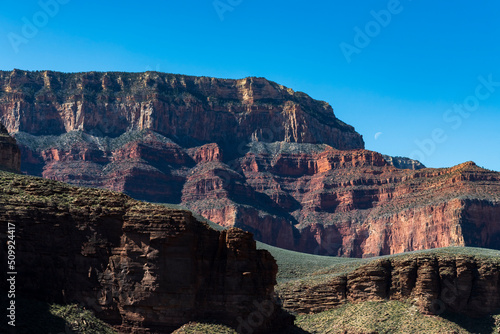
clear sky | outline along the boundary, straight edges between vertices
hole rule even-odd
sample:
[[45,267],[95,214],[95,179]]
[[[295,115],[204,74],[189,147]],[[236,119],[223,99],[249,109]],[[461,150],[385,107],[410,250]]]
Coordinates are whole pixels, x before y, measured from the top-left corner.
[[166,1],[25,0],[0,2],[0,69],[75,71],[154,71],[233,78],[252,76],[264,77],[330,103],[340,119],[352,125],[363,135],[368,149],[391,155],[410,156],[421,160],[429,167],[446,167],[471,160],[484,167],[500,171],[500,1],[467,1],[393,0],[389,1],[201,0]]

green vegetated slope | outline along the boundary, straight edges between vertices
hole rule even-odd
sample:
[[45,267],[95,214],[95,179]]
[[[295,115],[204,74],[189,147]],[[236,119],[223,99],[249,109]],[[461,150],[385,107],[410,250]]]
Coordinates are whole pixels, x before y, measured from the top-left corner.
[[291,251],[271,246],[257,242],[257,248],[268,250],[276,260],[279,266],[279,270],[277,279],[278,283],[278,287],[287,284],[292,284],[297,281],[306,282],[317,283],[335,276],[348,273],[360,267],[373,261],[381,259],[402,258],[412,258],[424,255],[461,255],[484,258],[485,257],[500,262],[500,251],[481,248],[467,247],[450,247],[425,250],[362,259],[358,258],[352,258],[320,256]]
[[398,333],[402,334],[413,333],[454,333],[458,334],[479,333],[499,333],[500,327],[500,315],[479,319],[460,318],[456,317],[447,319],[442,317],[423,315],[411,304],[398,301],[385,301],[381,302],[366,302],[358,304],[347,304],[335,309],[312,315],[299,315],[296,320],[296,325],[307,333],[371,333]]
[[[447,316],[443,317],[422,315],[412,304],[396,301],[385,301],[383,302],[366,302],[358,304],[347,304],[338,308],[312,315],[299,315],[296,320],[295,327],[279,334],[378,334],[386,333],[407,334],[445,334],[500,333],[500,314],[480,319],[474,319],[455,316]],[[227,334],[237,334],[234,329],[216,324],[198,323],[190,323],[177,330],[173,334],[210,334],[214,333]]]
[[[385,301],[383,302],[367,302],[356,304],[347,304],[337,308],[316,314],[304,315],[298,315],[295,323],[297,328],[290,330],[289,333],[381,333],[500,333],[500,314],[477,319],[451,314],[446,314],[442,316],[432,316],[422,315],[412,304],[398,301]],[[285,250],[259,243],[259,247],[268,250],[278,262],[279,268],[277,291],[288,285],[299,282],[314,285],[320,283],[338,275],[348,273],[363,265],[375,260],[383,258],[411,258],[423,255],[464,255],[481,258],[487,258],[491,260],[500,262],[500,251],[479,248],[463,247],[452,247],[419,251],[367,259],[336,258],[306,254]]]
[[199,323],[193,322],[185,325],[172,333],[175,334],[205,334],[203,333],[209,334],[213,333],[222,334],[238,334],[237,331],[229,327],[223,325],[206,323]]
[[280,284],[299,279],[303,279],[314,273],[324,270],[334,270],[347,272],[353,270],[361,265],[370,261],[366,259],[361,259],[337,257],[323,256],[308,254],[282,249],[259,242],[257,242],[257,248],[266,250],[270,252],[277,262],[279,270],[277,277],[278,284]]

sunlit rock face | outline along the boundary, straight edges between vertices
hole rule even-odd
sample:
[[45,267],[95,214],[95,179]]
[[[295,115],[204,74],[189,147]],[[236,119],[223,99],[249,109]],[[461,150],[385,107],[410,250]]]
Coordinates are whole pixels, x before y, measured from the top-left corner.
[[448,169],[427,169],[417,162],[402,158],[390,158],[365,149],[362,137],[350,126],[337,119],[330,105],[262,78],[230,80],[156,73],[84,73],[28,72],[16,70],[11,72],[0,72],[0,120],[20,143],[22,172],[77,185],[112,189],[142,200],[180,204],[223,226],[236,226],[253,233],[258,240],[284,248],[320,254],[357,257],[367,257],[436,247],[465,245],[500,248],[500,231],[498,221],[500,206],[499,174],[467,163]]

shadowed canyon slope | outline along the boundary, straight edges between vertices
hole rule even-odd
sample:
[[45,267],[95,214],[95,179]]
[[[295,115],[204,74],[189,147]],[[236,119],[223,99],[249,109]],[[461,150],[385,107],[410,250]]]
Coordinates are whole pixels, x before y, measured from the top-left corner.
[[448,169],[425,169],[419,163],[402,158],[391,158],[365,149],[362,137],[350,126],[337,119],[329,105],[262,78],[228,80],[157,73],[89,73],[67,74],[52,72],[27,72],[16,70],[12,72],[0,72],[0,120],[16,138],[21,148],[22,170],[27,173],[74,184],[118,190],[139,199],[180,204],[223,226],[236,226],[254,233],[258,240],[285,248],[320,254],[364,257],[445,246],[478,246],[498,249],[500,244],[500,174],[482,169],[470,162]]
[[[256,333],[273,332],[280,327],[292,324],[292,318],[282,311],[274,296],[275,277],[278,269],[275,261],[267,251],[257,249],[251,234],[235,228],[222,231],[213,230],[205,223],[197,221],[190,212],[136,201],[125,195],[104,190],[72,187],[59,182],[18,175],[1,171],[0,176],[0,219],[3,231],[7,231],[7,224],[15,224],[17,287],[16,295],[59,303],[79,303],[95,312],[98,317],[117,328],[121,332],[146,333],[167,333],[190,321],[209,319],[237,327],[239,318],[244,320],[257,311],[256,304],[265,309],[266,318],[253,328]],[[2,232],[0,254],[3,263],[7,263],[7,234]],[[7,273],[4,269],[0,285],[1,291],[8,291]]]

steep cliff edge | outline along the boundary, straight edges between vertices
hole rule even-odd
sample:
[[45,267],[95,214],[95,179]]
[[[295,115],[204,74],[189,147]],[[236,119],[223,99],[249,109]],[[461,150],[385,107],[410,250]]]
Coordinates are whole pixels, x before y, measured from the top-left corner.
[[330,105],[313,99],[306,95],[262,78],[248,78],[236,80],[186,76],[154,72],[136,73],[111,72],[65,73],[47,71],[43,72],[31,72],[16,70],[10,72],[0,71],[0,117],[10,133],[21,131],[36,135],[58,135],[77,130],[96,136],[107,137],[117,137],[130,130],[141,130],[148,129],[173,138],[182,146],[194,146],[214,142],[227,148],[237,142],[255,140],[264,140],[313,143],[325,143],[339,149],[365,148],[362,137],[350,126],[337,119]]
[[[144,332],[153,333],[171,331],[188,322],[199,319],[211,319],[236,327],[256,312],[263,312],[258,306],[265,310],[263,320],[253,327],[254,332],[272,332],[292,322],[277,303],[273,294],[277,265],[268,251],[256,250],[255,243],[250,233],[235,229],[216,231],[193,218],[190,212],[139,202],[125,195],[108,191],[73,187],[58,182],[8,173],[0,171],[0,218],[3,232],[14,226],[16,246],[16,293],[49,302],[66,303],[76,302],[94,310],[98,317],[113,325],[122,332]],[[7,264],[7,233],[1,232],[0,259]],[[1,275],[0,289],[8,291],[5,269]]]
[[318,148],[318,152],[310,153],[284,149],[284,144],[270,144],[266,146],[283,145],[279,151],[272,152],[272,147],[259,153],[248,152],[231,170],[223,164],[214,163],[198,166],[188,178],[183,189],[183,202],[187,207],[224,226],[237,226],[253,232],[258,240],[284,248],[318,254],[358,257],[369,257],[432,248],[452,246],[475,246],[498,249],[500,238],[500,228],[498,222],[500,215],[500,174],[480,168],[471,162],[447,169],[403,170],[388,166],[380,154],[364,150],[350,151],[339,151],[326,147]]

